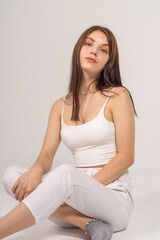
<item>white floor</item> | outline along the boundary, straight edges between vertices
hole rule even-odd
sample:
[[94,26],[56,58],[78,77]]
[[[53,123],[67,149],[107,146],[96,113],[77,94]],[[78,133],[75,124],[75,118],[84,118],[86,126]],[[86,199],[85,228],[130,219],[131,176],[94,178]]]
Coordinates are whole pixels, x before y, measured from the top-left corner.
[[[140,177],[136,177],[136,183],[134,183],[134,198],[135,206],[127,230],[119,232],[113,234],[112,240],[160,240],[160,188],[157,182],[160,176],[152,176],[152,182],[149,176]],[[67,240],[71,239],[75,240],[80,239],[90,239],[84,233],[81,229],[77,228],[61,228],[56,225],[47,219],[42,222],[29,228],[5,238],[6,240],[10,239],[15,240],[51,240],[55,239],[62,240]],[[17,205],[17,201],[8,195],[3,188],[2,183],[0,186],[0,218],[1,218]]]

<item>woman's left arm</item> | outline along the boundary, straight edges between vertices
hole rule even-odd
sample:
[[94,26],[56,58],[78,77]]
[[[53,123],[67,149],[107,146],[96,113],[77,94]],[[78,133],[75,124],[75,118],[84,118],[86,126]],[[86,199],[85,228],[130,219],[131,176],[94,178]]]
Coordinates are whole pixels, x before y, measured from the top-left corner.
[[134,158],[135,138],[135,123],[133,106],[130,97],[129,93],[125,88],[121,87],[117,87],[115,91],[120,95],[115,94],[111,97],[110,102],[110,107],[113,117],[115,128],[116,140],[117,152],[116,156],[111,159],[99,172],[92,176],[94,178],[98,181],[104,185],[107,185],[115,180],[122,175],[127,168],[131,166],[134,162]]

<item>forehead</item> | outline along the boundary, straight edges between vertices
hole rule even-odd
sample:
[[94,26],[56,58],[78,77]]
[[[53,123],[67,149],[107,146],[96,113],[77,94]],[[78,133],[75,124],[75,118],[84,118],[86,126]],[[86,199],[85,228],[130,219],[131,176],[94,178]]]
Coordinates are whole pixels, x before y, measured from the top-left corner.
[[93,38],[95,42],[100,43],[108,43],[107,37],[106,36],[102,31],[96,30],[94,31],[87,36],[87,39],[89,37]]

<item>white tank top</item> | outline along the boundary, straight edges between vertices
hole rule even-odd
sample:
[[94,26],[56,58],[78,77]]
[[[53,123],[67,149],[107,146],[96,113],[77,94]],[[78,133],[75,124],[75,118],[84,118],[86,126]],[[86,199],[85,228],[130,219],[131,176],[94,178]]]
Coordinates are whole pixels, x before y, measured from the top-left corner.
[[[73,126],[65,124],[63,119],[64,105],[64,101],[62,105],[61,129],[61,137],[62,141],[66,147],[70,150],[72,154],[75,167],[85,167],[102,165],[108,163],[117,153],[115,134],[115,127],[113,122],[107,120],[104,115],[104,109],[109,99],[111,92],[101,109],[96,117],[90,121],[80,125],[75,125]],[[125,180],[127,190],[132,194],[132,190],[129,173],[128,168],[123,175]],[[114,184],[109,184],[112,188],[119,189],[120,187],[115,180]]]
[[114,157],[117,153],[115,139],[115,130],[113,122],[107,120],[104,116],[104,108],[108,101],[109,97],[108,97],[97,116],[90,121],[84,124],[72,126],[65,124],[63,119],[64,103],[62,107],[61,130],[61,138],[65,146],[71,151],[73,158],[75,167],[79,167],[94,166],[105,164],[110,161],[110,159]]

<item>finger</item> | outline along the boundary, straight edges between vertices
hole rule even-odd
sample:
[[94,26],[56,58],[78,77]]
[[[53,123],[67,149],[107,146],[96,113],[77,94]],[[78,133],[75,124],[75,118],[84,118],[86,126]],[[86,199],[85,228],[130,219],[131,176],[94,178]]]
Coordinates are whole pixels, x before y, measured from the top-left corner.
[[17,180],[14,184],[12,188],[12,192],[15,193],[16,189],[17,188],[19,184],[19,180]]
[[25,190],[21,189],[20,194],[19,192],[18,200],[21,202],[25,194]]
[[31,190],[24,193],[26,194],[24,195],[23,199],[27,197],[29,194],[30,196],[30,192],[31,194],[34,189],[33,188],[31,192]]
[[30,193],[28,193],[26,192],[23,198],[23,199],[27,197]]
[[19,184],[17,188],[16,187],[15,196],[16,200],[18,200],[20,192],[21,192],[22,188],[20,184]]

